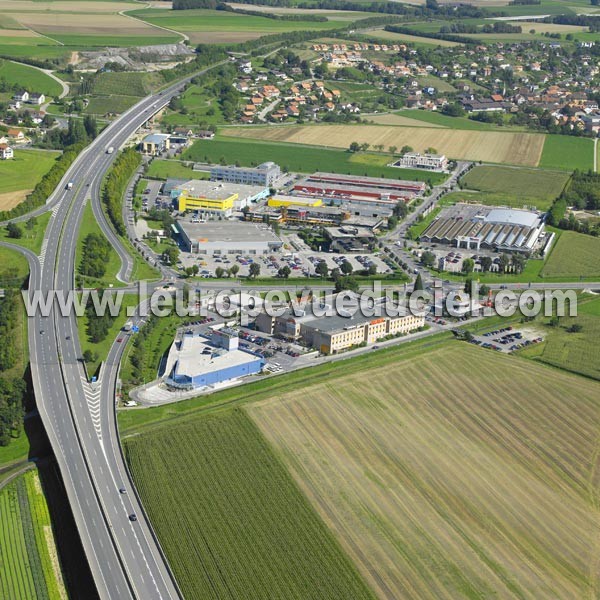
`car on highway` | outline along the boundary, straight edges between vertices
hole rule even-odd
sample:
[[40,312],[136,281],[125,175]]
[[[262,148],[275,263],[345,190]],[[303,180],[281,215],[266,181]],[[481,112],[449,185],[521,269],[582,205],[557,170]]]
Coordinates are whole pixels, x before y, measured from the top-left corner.
[[119,343],[121,343],[123,340],[123,338],[118,338],[116,341]]
[[129,520],[133,522],[137,521],[137,516],[133,513],[129,515]]
[[124,494],[126,493],[126,489],[124,487],[120,487],[122,488],[119,488],[119,492],[120,494]]

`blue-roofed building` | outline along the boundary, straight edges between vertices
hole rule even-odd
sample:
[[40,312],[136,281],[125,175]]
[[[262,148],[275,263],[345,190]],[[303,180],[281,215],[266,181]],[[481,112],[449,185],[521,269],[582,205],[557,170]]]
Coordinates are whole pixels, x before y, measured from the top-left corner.
[[141,143],[141,151],[145,154],[153,156],[159,155],[164,151],[169,149],[170,145],[170,135],[168,134],[153,133],[144,137]]

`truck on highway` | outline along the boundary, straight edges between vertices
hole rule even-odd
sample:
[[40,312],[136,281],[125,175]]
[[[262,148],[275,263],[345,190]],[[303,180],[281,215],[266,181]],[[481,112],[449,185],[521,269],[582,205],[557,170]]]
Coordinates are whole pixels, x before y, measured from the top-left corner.
[[71,190],[73,187],[74,183],[73,181],[69,181],[66,186],[67,191],[68,190]]
[[111,146],[107,148],[106,151],[107,154],[112,154],[114,152],[114,148],[115,147]]

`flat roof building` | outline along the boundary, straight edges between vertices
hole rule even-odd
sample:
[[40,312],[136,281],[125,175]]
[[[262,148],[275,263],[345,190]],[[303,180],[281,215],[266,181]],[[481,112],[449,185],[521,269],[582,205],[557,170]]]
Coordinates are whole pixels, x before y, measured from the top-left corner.
[[200,180],[191,180],[173,188],[170,193],[173,199],[177,199],[179,213],[191,210],[204,215],[221,216],[231,216],[234,210],[239,210],[251,204],[267,197],[269,193],[268,187]]
[[220,181],[250,185],[258,185],[267,187],[271,187],[274,183],[281,175],[281,169],[275,162],[266,162],[254,167],[220,166],[215,166],[210,169],[210,177],[212,181]]
[[323,201],[319,198],[311,198],[295,196],[276,195],[268,199],[268,206],[273,208],[297,206],[304,207],[319,207],[323,205]]
[[212,221],[208,223],[194,223],[190,220],[179,219],[176,223],[183,249],[188,252],[207,255],[260,255],[267,254],[281,250],[283,242],[272,230],[268,225],[243,221]]
[[[216,346],[203,336],[190,333],[184,333],[181,338],[174,341],[171,347],[167,358],[165,382],[172,386],[184,389],[192,389],[217,386],[261,371],[264,365],[264,359],[256,354],[238,349],[236,344],[230,344],[234,347],[230,350],[221,346]],[[229,335],[228,338],[237,337],[237,335]]]
[[432,154],[422,154],[415,152],[409,152],[404,154],[401,158],[392,165],[396,167],[421,169],[435,171],[442,171],[446,169],[448,165],[448,160],[444,155]]

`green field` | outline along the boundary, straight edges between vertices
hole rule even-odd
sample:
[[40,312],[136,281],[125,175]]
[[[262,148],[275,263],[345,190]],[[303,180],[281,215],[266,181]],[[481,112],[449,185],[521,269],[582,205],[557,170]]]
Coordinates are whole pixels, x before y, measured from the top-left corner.
[[600,279],[600,239],[590,236],[570,231],[563,231],[551,252],[541,272],[545,278],[570,278],[576,282],[580,277]]
[[41,599],[58,600],[66,594],[56,554],[47,503],[41,488],[37,471],[28,471],[0,490],[0,599]]
[[[346,151],[280,143],[264,142],[239,138],[217,136],[214,140],[197,140],[192,147],[185,151],[182,158],[188,160],[217,163],[224,159],[226,163],[231,164],[238,162],[243,166],[257,165],[266,161],[276,161],[284,170],[311,173],[317,171],[335,172],[336,173],[428,181],[435,183],[443,181],[444,176],[437,173],[429,173],[407,169],[400,169],[379,165],[390,160],[389,156],[381,155],[363,154],[358,157]],[[366,163],[372,155],[378,164]],[[233,128],[226,130],[230,135],[234,135]]]
[[[23,255],[16,251],[0,246],[0,281],[4,282],[8,273],[15,273],[14,277],[17,281],[21,281],[29,274],[29,268],[27,260]],[[2,287],[8,285],[8,281],[0,285]],[[11,280],[13,277],[11,274]]]
[[352,565],[251,421],[241,411],[231,411],[126,440],[125,453],[139,493],[185,597],[209,599],[232,598],[280,598],[304,600],[334,598],[356,599],[374,598]]
[[50,100],[61,93],[62,89],[59,83],[44,73],[34,68],[27,65],[14,63],[10,61],[0,59],[0,79],[4,79],[10,84],[16,84],[26,89],[31,92],[43,93]]
[[161,82],[160,76],[155,73],[131,72],[104,72],[97,75],[93,80],[92,91],[93,94],[103,96],[118,95],[126,91],[128,96],[145,96],[152,92]]
[[571,171],[576,169],[585,170],[594,168],[593,159],[594,155],[593,148],[594,143],[591,139],[574,137],[561,135],[547,135],[545,141],[541,158],[538,166],[541,168],[554,169],[561,169]]
[[141,99],[137,96],[121,95],[112,95],[110,96],[99,96],[90,98],[84,112],[89,114],[98,115],[104,115],[108,113],[113,113],[118,114],[123,112],[135,104]]
[[405,117],[418,120],[435,125],[439,125],[454,129],[477,130],[499,130],[497,126],[472,120],[465,117],[453,117],[442,114],[436,111],[431,111],[410,109],[406,109],[393,113]]
[[208,173],[203,171],[194,171],[192,167],[188,166],[181,162],[174,160],[154,159],[150,164],[145,174],[148,178],[161,179],[173,178],[184,179],[204,179],[209,177]]
[[[539,317],[535,322],[535,326],[543,330],[544,343],[521,350],[519,354],[569,371],[600,380],[600,353],[596,352],[597,341],[600,335],[600,299],[596,297],[579,297],[577,316],[572,317],[566,316],[560,317],[558,326],[549,326],[550,319],[546,317]],[[581,332],[569,332],[568,328],[575,324],[582,327]]]
[[35,186],[51,168],[60,153],[55,151],[33,150],[15,150],[13,160],[0,161],[0,194],[25,190],[32,190]]
[[555,198],[560,195],[570,176],[563,171],[551,171],[535,169],[515,168],[496,166],[476,166],[463,177],[461,181],[465,187],[483,193],[477,195],[475,199],[485,204],[493,204],[500,203],[506,205],[518,207],[525,206],[534,206],[541,210],[547,210]]
[[79,47],[83,49],[88,50],[92,48],[145,46],[151,44],[172,44],[181,41],[181,37],[176,34],[169,35],[166,31],[163,35],[84,35],[72,34],[52,33],[51,38],[69,47]]

